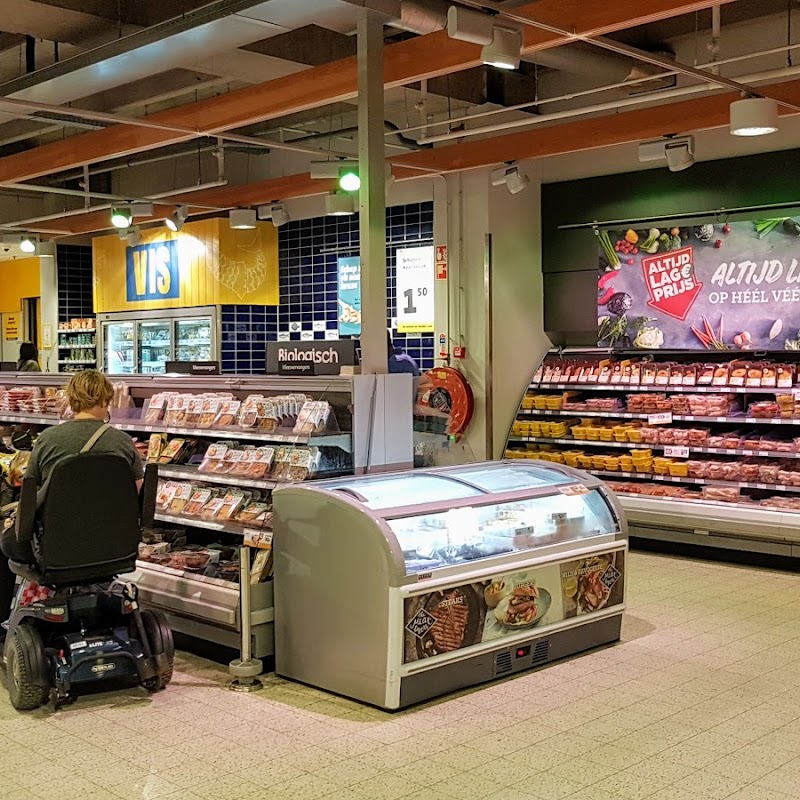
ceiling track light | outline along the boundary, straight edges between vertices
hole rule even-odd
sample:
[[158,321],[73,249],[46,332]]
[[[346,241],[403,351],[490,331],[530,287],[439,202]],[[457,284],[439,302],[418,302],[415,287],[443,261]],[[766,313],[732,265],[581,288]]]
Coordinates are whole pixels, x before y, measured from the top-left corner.
[[152,217],[154,213],[154,204],[149,202],[137,202],[135,203],[131,203],[130,208],[130,213],[132,217]]
[[483,47],[481,53],[481,60],[484,65],[491,66],[501,69],[510,70],[518,69],[520,64],[522,43],[522,35],[520,30],[494,26],[492,41]]
[[737,136],[748,137],[762,136],[777,132],[779,128],[778,118],[778,106],[776,101],[770,98],[756,97],[746,97],[730,104],[730,133]]
[[530,183],[530,178],[520,171],[519,167],[511,164],[492,171],[490,178],[492,186],[505,186],[512,195],[517,194],[525,189]]
[[137,224],[128,229],[126,233],[126,239],[129,247],[135,247],[141,242],[142,238],[142,233],[140,228]]
[[126,229],[130,227],[132,220],[132,215],[130,209],[121,207],[112,209],[111,214],[111,224],[115,227],[121,229]]
[[22,252],[28,254],[32,254],[36,252],[37,248],[37,239],[27,236],[23,236],[20,241],[19,247]]
[[346,216],[355,214],[355,206],[353,196],[345,193],[335,192],[325,196],[325,214],[328,216]]
[[238,230],[254,230],[257,226],[257,213],[255,209],[243,208],[233,209],[229,212],[229,224],[231,229]]
[[286,207],[283,203],[272,204],[270,211],[270,215],[273,225],[277,228],[287,224],[291,219]]
[[690,168],[695,162],[694,154],[695,145],[693,136],[668,136],[661,139],[649,142],[644,142],[639,145],[639,161],[643,163],[654,161],[667,161],[668,168],[673,172],[678,172]]
[[165,224],[168,229],[174,232],[178,232],[182,229],[185,222],[188,217],[188,206],[184,205],[178,205],[172,215],[165,220]]

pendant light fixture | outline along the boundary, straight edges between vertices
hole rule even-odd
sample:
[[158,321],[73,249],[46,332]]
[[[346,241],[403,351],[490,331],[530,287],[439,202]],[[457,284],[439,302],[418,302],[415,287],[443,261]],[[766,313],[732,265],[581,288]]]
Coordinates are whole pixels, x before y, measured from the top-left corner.
[[353,215],[355,212],[355,205],[352,195],[344,193],[337,192],[325,195],[325,214],[328,216],[340,216]]
[[241,208],[239,209],[232,209],[229,213],[229,223],[231,229],[240,230],[252,230],[256,228],[257,224],[257,213],[255,209]]
[[750,137],[766,135],[776,132],[778,128],[778,107],[776,101],[769,98],[755,97],[746,97],[730,104],[730,131],[732,135]]

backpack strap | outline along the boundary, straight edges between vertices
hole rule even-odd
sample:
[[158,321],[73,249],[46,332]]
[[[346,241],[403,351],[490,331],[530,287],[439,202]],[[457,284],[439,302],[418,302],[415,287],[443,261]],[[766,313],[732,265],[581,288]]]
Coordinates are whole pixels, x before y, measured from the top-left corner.
[[104,433],[112,427],[109,423],[104,423],[101,427],[97,429],[93,435],[89,439],[80,451],[80,454],[88,453],[94,446]]

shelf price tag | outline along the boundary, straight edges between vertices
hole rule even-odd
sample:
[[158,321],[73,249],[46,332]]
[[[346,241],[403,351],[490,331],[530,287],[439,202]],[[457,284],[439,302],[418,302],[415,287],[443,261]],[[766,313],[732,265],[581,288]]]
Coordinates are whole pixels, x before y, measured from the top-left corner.
[[671,457],[678,458],[688,458],[690,454],[690,450],[689,447],[681,446],[665,446],[664,451],[665,456],[669,458]]
[[648,414],[647,418],[648,424],[653,425],[671,424],[673,421],[673,415],[671,411],[663,412],[651,414]]

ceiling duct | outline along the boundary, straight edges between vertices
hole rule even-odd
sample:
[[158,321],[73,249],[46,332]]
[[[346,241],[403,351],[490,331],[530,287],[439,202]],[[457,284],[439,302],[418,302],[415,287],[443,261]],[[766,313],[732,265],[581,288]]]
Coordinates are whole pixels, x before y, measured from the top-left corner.
[[[585,77],[590,76],[600,84],[613,84],[650,77],[657,79],[664,70],[654,65],[637,61],[631,58],[600,50],[584,44],[575,44],[565,47],[542,50],[528,60],[542,66],[571,74]],[[641,91],[646,90],[638,83],[637,88]]]
[[450,4],[444,0],[401,0],[401,17],[396,20],[390,20],[386,23],[390,26],[421,35],[427,35],[444,29],[447,24],[447,13]]

